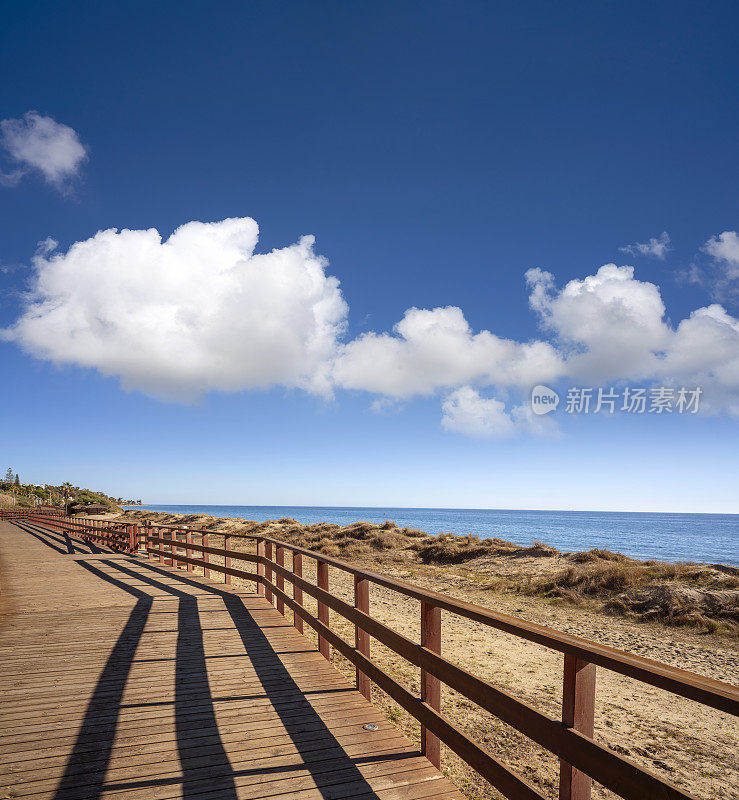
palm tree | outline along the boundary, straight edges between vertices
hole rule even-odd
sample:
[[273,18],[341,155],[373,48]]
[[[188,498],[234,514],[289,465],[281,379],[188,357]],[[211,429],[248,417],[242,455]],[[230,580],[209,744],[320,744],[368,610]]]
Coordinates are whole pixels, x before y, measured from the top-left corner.
[[70,497],[70,492],[73,486],[68,482],[64,482],[61,487],[63,491],[64,499],[65,512],[66,512]]

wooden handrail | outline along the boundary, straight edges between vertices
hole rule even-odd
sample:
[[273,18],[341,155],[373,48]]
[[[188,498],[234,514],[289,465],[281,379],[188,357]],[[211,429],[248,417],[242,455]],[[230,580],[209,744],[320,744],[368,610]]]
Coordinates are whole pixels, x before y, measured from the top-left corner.
[[75,519],[64,515],[59,511],[51,511],[32,509],[25,509],[20,513],[16,510],[10,512],[6,511],[0,511],[0,519],[16,519],[29,521],[62,531],[79,539],[91,541],[95,544],[106,546],[115,551],[124,552],[135,552],[142,540],[137,526],[109,520]]
[[[232,539],[245,539],[268,543],[323,562],[355,576],[422,602],[428,602],[441,609],[597,665],[734,715],[739,715],[739,689],[724,683],[634,654],[507,615],[393,578],[359,568],[335,558],[275,539],[254,534],[226,534]],[[152,525],[153,528],[176,529],[172,526]],[[200,529],[190,528],[191,533],[199,533]]]
[[[277,568],[276,573],[300,585],[302,590],[317,599],[409,662],[422,669],[422,674],[434,677],[577,768],[624,797],[690,797],[674,787],[669,787],[677,793],[663,794],[667,784],[659,778],[579,733],[563,725],[444,658],[425,642],[419,645],[345,602],[305,580],[296,578],[283,568]],[[438,699],[435,703],[421,696],[430,707],[438,712]],[[272,589],[277,595],[287,596],[273,585]],[[422,613],[429,614],[428,606]],[[434,645],[439,641],[434,636]]]
[[7,519],[24,518],[30,515],[59,516],[64,516],[64,510],[54,506],[41,505],[34,508],[20,508],[0,509],[0,519]]
[[[596,665],[731,714],[739,715],[739,689],[731,685],[510,616],[366,570],[286,542],[256,534],[219,533],[198,528],[145,523],[139,526],[108,521],[79,520],[42,514],[26,514],[22,517],[87,538],[107,542],[111,548],[132,552],[143,546],[149,557],[187,568],[202,567],[205,576],[213,572],[255,582],[257,591],[284,614],[286,608],[292,610],[296,629],[302,632],[304,621],[317,632],[320,652],[329,659],[331,645],[356,667],[357,688],[369,699],[372,681],[417,719],[422,727],[422,750],[433,764],[440,765],[439,741],[447,745],[508,798],[543,798],[536,789],[485,751],[440,714],[439,683],[445,684],[560,758],[560,800],[588,800],[592,778],[628,800],[689,800],[694,796],[593,740]],[[555,720],[457,665],[441,654],[441,609],[564,653],[562,721]],[[371,616],[369,591],[372,583],[420,601],[422,640],[419,645]],[[370,636],[421,670],[422,697],[416,697],[370,659]],[[354,575],[354,604],[348,603],[330,592],[329,566]],[[355,626],[354,647],[330,628],[329,609]],[[316,560],[316,584],[303,577],[303,557]],[[255,542],[255,553],[233,549],[233,539]],[[224,536],[224,548],[208,546],[208,534]],[[317,616],[302,605],[305,594],[317,601]],[[256,565],[256,573],[232,567],[236,560]],[[284,553],[293,552],[292,570],[285,565]],[[212,555],[223,559],[223,564],[212,561]],[[194,536],[202,537],[200,545],[192,540]]]

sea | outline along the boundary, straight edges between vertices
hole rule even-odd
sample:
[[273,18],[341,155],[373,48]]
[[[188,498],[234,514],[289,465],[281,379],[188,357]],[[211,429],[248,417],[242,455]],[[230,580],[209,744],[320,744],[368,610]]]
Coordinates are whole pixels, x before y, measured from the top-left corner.
[[580,551],[603,547],[637,559],[673,562],[697,562],[716,563],[739,567],[739,515],[709,514],[600,512],[362,507],[254,506],[218,505],[146,505],[130,507],[179,514],[206,514],[218,517],[236,517],[258,521],[292,518],[303,524],[327,522],[345,525],[364,520],[376,523],[392,520],[400,527],[418,528],[432,534],[446,532],[477,535],[481,538],[501,538],[525,546],[540,541],[563,551]]

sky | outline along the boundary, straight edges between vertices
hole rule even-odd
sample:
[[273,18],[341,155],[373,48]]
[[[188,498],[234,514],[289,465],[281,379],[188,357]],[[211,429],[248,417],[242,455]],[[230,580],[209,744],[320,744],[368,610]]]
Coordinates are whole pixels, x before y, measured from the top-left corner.
[[[0,456],[27,483],[70,483],[155,503],[566,509],[739,513],[739,268],[737,4],[733,3],[501,3],[477,2],[279,3],[9,3],[0,32]],[[534,414],[532,389],[542,386],[560,400],[551,413]],[[623,409],[625,396],[644,389],[645,411]],[[594,412],[599,390],[616,401]]]

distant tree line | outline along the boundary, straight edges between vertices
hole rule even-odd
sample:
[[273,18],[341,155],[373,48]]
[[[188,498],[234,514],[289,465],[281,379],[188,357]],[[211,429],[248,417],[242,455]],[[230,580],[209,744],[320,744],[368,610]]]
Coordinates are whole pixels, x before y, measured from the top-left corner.
[[12,468],[8,467],[0,484],[0,492],[14,494],[17,505],[24,507],[32,507],[40,503],[62,507],[69,507],[73,506],[82,509],[86,506],[97,505],[103,506],[110,511],[120,510],[121,505],[140,505],[142,500],[127,500],[122,497],[114,497],[102,492],[74,486],[69,482],[65,482],[59,485],[51,485],[25,484],[21,483],[19,476]]

